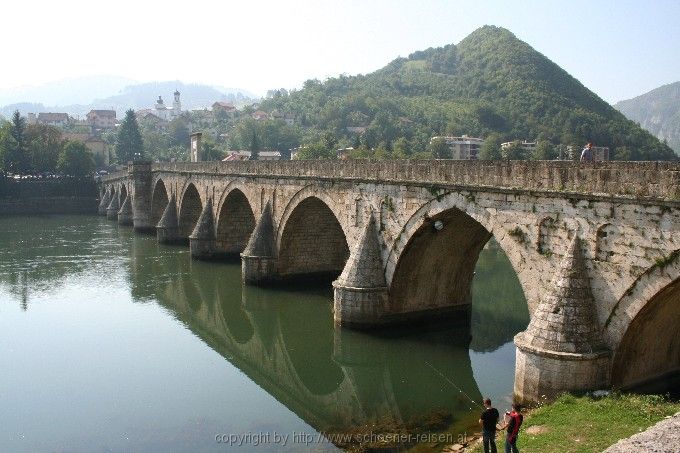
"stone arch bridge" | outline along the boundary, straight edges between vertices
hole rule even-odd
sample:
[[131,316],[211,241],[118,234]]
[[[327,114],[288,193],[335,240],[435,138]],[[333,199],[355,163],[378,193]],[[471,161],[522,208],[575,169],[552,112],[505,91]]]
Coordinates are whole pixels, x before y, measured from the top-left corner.
[[622,163],[426,161],[293,161],[287,162],[173,163],[133,162],[125,172],[102,177],[100,214],[141,231],[156,232],[159,242],[188,244],[195,259],[214,259],[230,255],[241,256],[244,284],[266,284],[325,274],[334,278],[334,318],[342,326],[365,328],[443,318],[469,319],[473,273],[479,253],[491,236],[501,245],[517,274],[531,313],[530,326],[514,338],[517,346],[515,392],[519,399],[530,400],[568,390],[632,386],[680,372],[680,337],[674,333],[680,322],[680,165],[672,163]]

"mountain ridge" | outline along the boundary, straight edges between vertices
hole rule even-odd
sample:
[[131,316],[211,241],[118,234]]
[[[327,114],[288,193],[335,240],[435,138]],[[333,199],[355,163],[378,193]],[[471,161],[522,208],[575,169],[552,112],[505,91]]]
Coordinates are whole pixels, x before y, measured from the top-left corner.
[[[302,89],[264,101],[265,107],[294,113],[318,132],[331,131],[347,143],[357,142],[357,138],[346,132],[346,127],[366,127],[360,140],[370,148],[383,144],[387,148],[400,137],[408,140],[412,149],[424,150],[433,135],[466,135],[484,137],[494,133],[505,139],[540,139],[580,147],[587,141],[610,148],[622,158],[643,159],[674,159],[675,153],[628,119],[556,64],[504,28],[484,25],[458,43],[414,52],[406,58],[399,57],[371,74],[307,81]],[[407,126],[397,124],[403,117],[409,121]]]
[[627,100],[617,102],[614,107],[630,119],[638,123],[644,128],[661,140],[666,140],[671,148],[680,154],[680,81],[660,86],[648,92]]

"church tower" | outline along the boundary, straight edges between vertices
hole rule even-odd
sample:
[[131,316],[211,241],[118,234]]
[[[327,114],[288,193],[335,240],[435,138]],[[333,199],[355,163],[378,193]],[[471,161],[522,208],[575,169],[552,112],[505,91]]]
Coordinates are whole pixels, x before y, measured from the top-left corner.
[[180,92],[176,89],[174,93],[173,112],[173,116],[179,116],[181,113]]

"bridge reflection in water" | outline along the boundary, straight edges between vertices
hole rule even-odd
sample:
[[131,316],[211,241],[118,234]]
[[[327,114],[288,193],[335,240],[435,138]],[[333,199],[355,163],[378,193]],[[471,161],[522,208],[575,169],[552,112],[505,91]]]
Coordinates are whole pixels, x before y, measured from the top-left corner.
[[[441,326],[408,333],[392,330],[381,334],[352,331],[333,325],[332,294],[327,285],[274,290],[240,285],[240,263],[208,263],[190,260],[186,248],[159,245],[151,238],[120,230],[131,243],[130,276],[133,295],[136,301],[156,301],[208,345],[319,432],[356,432],[362,428],[402,432],[423,429],[463,433],[476,424],[482,396],[473,375],[469,347],[482,351],[492,351],[512,340],[512,336],[526,327],[528,315],[520,287],[505,256],[493,244],[482,255],[478,269],[484,282],[476,292],[471,328],[481,335],[471,336],[470,325]],[[505,304],[494,304],[494,294],[508,299]],[[506,372],[512,379],[512,368]]]

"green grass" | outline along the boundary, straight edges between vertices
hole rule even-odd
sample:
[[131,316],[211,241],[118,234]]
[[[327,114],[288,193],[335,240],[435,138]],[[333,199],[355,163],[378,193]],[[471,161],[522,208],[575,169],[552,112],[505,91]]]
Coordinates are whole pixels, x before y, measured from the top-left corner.
[[[565,394],[552,403],[543,405],[526,413],[517,445],[522,453],[539,452],[600,452],[616,442],[646,429],[665,417],[680,412],[680,402],[670,402],[665,397],[655,395],[613,394],[604,398],[596,399],[587,396],[579,397]],[[545,427],[547,432],[531,435],[526,433],[527,428],[538,425]],[[501,452],[504,445],[504,437],[500,434],[496,444]],[[480,444],[474,451],[483,451]]]

